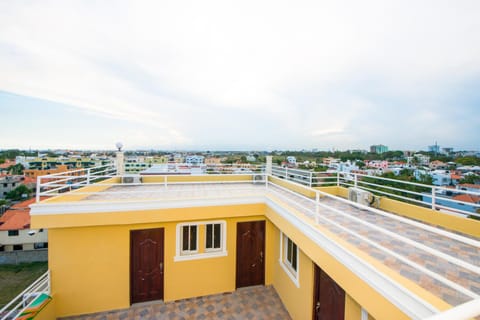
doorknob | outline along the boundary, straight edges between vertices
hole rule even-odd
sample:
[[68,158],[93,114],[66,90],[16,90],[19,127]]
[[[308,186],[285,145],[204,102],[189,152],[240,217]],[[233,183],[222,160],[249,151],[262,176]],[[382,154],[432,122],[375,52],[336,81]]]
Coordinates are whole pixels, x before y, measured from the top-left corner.
[[319,301],[317,301],[315,307],[316,312],[319,312],[320,308],[320,304],[321,305]]
[[160,262],[159,264],[160,272],[164,273],[163,272],[163,262]]

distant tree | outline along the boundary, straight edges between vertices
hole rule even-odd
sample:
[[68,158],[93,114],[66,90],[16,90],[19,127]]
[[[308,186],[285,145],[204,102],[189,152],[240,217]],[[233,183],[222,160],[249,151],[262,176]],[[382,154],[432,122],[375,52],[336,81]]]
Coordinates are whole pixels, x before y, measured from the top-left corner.
[[456,159],[455,158],[455,162],[460,164],[463,165],[480,165],[480,158],[473,156],[469,156],[465,157],[460,157]]
[[480,179],[480,176],[473,174],[469,174],[471,175],[466,175],[458,182],[461,184],[473,184],[477,183]]
[[24,167],[22,164],[19,163],[8,167],[8,172],[13,175],[22,175],[25,168]]
[[28,188],[28,187],[24,185],[20,185],[6,194],[5,198],[8,199],[15,201],[30,197],[32,190]]
[[361,169],[363,169],[365,167],[365,163],[362,161],[358,161],[358,160],[354,163]]

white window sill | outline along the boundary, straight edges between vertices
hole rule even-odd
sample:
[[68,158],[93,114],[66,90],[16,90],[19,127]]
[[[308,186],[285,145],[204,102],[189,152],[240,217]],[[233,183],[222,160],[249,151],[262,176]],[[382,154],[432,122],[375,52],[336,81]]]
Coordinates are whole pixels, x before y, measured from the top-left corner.
[[298,277],[298,271],[295,276],[290,269],[286,266],[282,260],[279,260],[279,263],[282,268],[288,276],[296,286],[298,288],[300,288],[300,285]]
[[228,255],[228,251],[218,251],[214,252],[209,252],[201,253],[186,255],[177,255],[174,257],[174,261],[176,262],[193,260],[204,259],[220,257],[223,257]]

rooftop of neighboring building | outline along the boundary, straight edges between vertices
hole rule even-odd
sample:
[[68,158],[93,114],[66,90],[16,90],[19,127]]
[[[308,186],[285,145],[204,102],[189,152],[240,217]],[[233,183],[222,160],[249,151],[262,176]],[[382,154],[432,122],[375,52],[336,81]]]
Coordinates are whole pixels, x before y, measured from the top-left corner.
[[[0,218],[0,231],[15,230],[28,229],[30,226],[30,205],[36,202],[36,198],[32,198],[27,200],[20,202],[11,206],[11,208],[4,213]],[[41,200],[45,200],[49,197],[41,197],[40,201]]]

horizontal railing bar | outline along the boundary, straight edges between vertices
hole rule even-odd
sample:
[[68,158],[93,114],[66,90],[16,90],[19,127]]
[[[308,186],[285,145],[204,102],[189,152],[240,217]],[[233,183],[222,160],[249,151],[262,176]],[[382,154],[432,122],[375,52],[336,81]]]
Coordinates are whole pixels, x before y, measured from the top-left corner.
[[467,302],[435,315],[424,319],[425,320],[468,320],[479,315],[480,315],[480,299],[476,299]]
[[[434,272],[385,247],[354,231],[345,227],[329,218],[323,216],[291,199],[286,198],[288,202],[292,202],[294,206],[300,207],[309,212],[314,216],[325,221],[362,240],[382,251],[398,259],[412,267],[419,270],[455,290],[463,294],[472,298],[478,298],[479,296],[475,293]],[[343,213],[343,212],[337,209],[315,201],[315,200],[308,198],[294,192],[295,196],[301,197],[315,205],[317,205],[325,209],[341,215],[348,219],[352,218],[351,215]],[[276,186],[287,191],[294,193],[289,190],[280,186]],[[365,225],[371,226],[373,224],[367,223]],[[268,189],[271,190],[276,191],[272,189]]]

